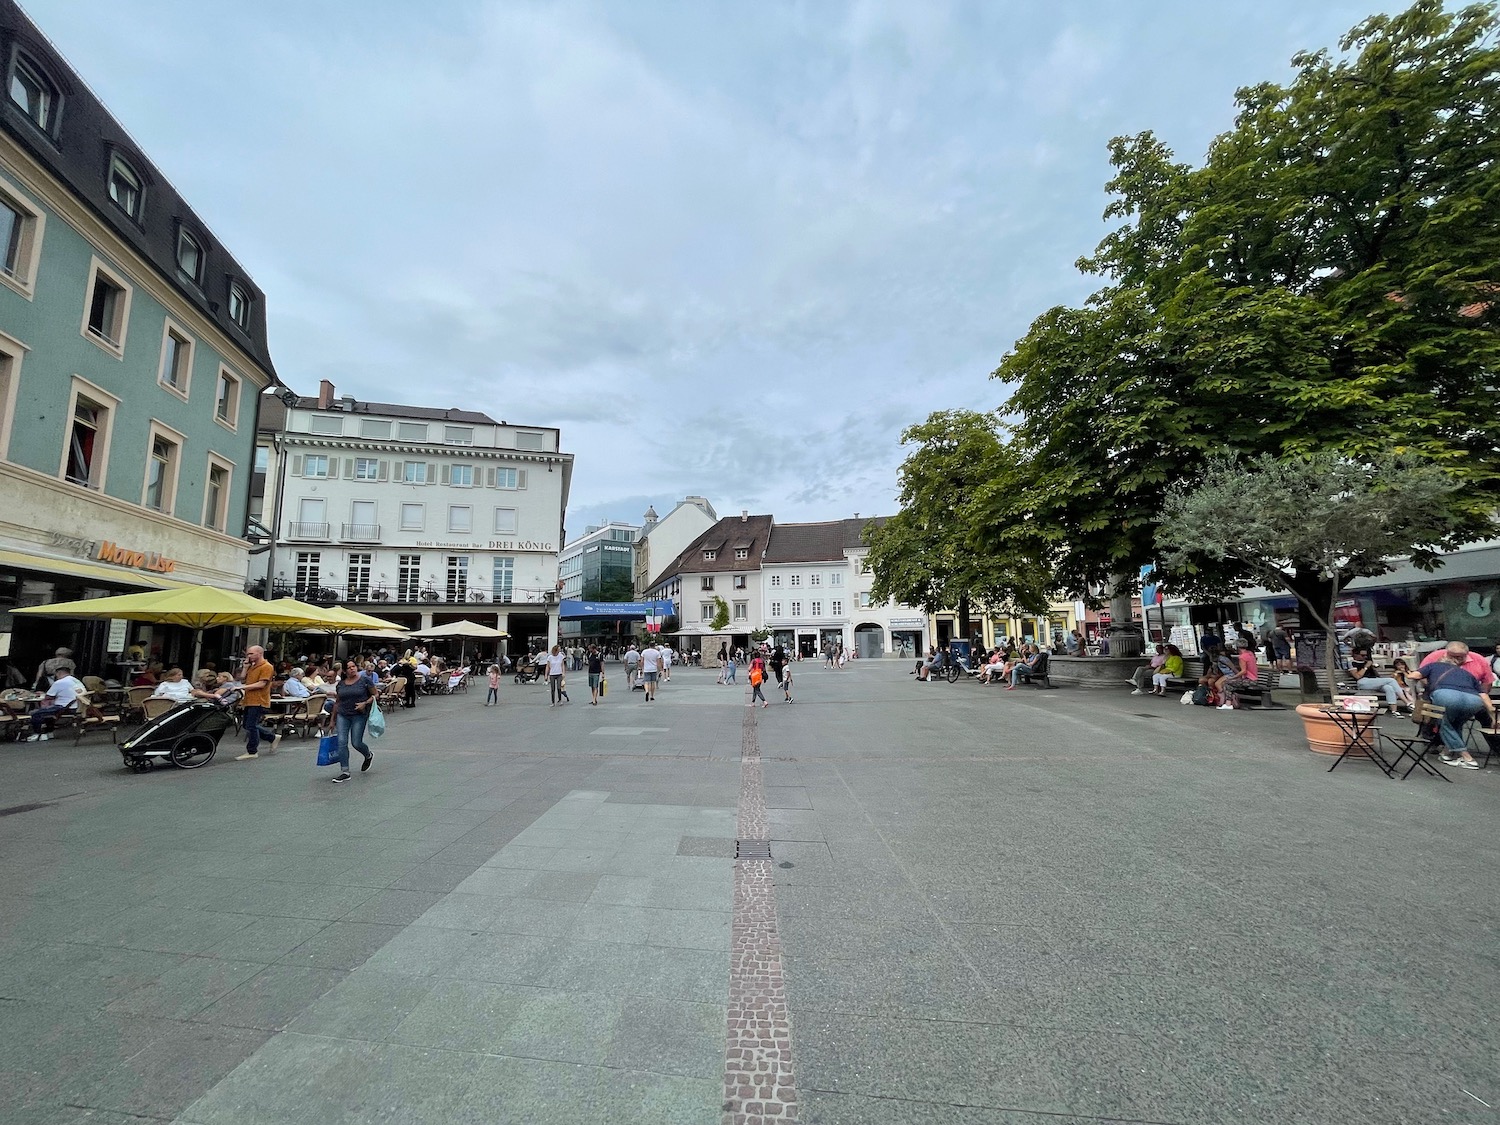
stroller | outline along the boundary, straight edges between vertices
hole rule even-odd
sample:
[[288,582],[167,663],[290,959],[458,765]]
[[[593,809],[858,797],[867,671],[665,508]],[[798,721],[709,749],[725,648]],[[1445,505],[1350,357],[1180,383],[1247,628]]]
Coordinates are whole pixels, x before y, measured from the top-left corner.
[[229,708],[232,701],[215,702],[200,698],[179,705],[147,722],[119,745],[125,766],[137,773],[148,772],[156,761],[166,761],[179,768],[192,769],[206,765],[215,756],[220,740],[226,731],[236,726],[236,720]]

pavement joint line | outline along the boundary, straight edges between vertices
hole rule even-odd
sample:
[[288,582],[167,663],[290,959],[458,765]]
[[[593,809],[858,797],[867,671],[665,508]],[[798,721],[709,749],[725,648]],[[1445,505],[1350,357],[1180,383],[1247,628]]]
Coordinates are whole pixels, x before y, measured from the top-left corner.
[[989,1103],[937,1101],[917,1098],[908,1098],[885,1094],[851,1094],[847,1091],[833,1088],[817,1087],[807,1087],[808,1092],[845,1096],[855,1096],[880,1101],[911,1105],[935,1105],[950,1108],[979,1109],[997,1112],[1020,1113],[1042,1117],[1061,1118],[1068,1122],[1081,1121],[1107,1122],[1111,1125],[1188,1125],[1184,1122],[1161,1119],[1112,1116],[1030,1108],[1022,1106],[994,1105]]
[[[785,990],[772,859],[736,859],[734,867],[734,895],[731,928],[730,978],[724,1077],[723,1125],[798,1125],[799,1105],[794,1073],[791,1018]],[[770,833],[762,763],[759,753],[755,707],[743,715],[741,752],[742,770],[736,834],[742,840],[765,840]]]

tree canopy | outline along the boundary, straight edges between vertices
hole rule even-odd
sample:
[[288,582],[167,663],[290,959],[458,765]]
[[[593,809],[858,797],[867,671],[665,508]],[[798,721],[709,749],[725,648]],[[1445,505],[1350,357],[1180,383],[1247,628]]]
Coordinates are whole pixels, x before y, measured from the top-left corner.
[[[1403,13],[1366,19],[1340,42],[1340,51],[1297,54],[1292,82],[1242,88],[1233,127],[1214,141],[1201,168],[1182,164],[1151,132],[1112,141],[1109,218],[1125,219],[1079,267],[1107,282],[1080,308],[1055,307],[1038,318],[993,374],[1012,388],[989,464],[963,510],[979,524],[964,546],[1027,571],[1049,568],[1059,589],[1080,593],[1152,561],[1168,490],[1203,480],[1213,453],[1291,459],[1326,451],[1362,458],[1405,452],[1445,468],[1463,484],[1442,497],[1460,539],[1492,532],[1500,467],[1500,60],[1495,9],[1484,4],[1447,12],[1438,0],[1419,0]],[[947,596],[962,575],[931,551],[933,575],[891,583],[892,592]],[[916,546],[952,543],[961,534],[932,527],[940,505],[886,530]],[[1195,570],[1167,576],[1186,585],[1223,586],[1235,568],[1205,558]]]

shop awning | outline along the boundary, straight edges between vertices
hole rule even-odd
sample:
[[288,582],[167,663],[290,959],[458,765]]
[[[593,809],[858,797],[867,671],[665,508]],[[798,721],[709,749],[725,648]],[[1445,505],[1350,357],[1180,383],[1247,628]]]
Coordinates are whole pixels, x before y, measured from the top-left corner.
[[570,599],[565,599],[560,603],[559,614],[560,619],[602,618],[644,618],[648,616],[671,616],[676,612],[672,600],[660,600],[640,602],[594,602]]
[[174,589],[188,584],[183,582],[138,570],[73,559],[63,559],[10,550],[0,550],[0,566],[72,576],[145,589]]

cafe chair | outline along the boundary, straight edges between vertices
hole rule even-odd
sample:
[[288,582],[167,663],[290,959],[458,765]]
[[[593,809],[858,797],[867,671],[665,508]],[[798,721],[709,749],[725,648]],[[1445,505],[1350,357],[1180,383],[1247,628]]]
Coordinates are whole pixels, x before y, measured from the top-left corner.
[[178,705],[176,701],[165,697],[148,697],[142,702],[141,707],[144,721],[150,721],[171,710]]
[[1411,736],[1398,736],[1382,733],[1384,739],[1401,751],[1392,763],[1393,770],[1399,767],[1402,761],[1409,757],[1412,763],[1400,777],[1404,781],[1418,766],[1432,776],[1440,778],[1450,784],[1453,780],[1427,760],[1427,755],[1434,745],[1436,724],[1444,717],[1445,708],[1435,705],[1424,699],[1417,698],[1411,718],[1416,728]]

